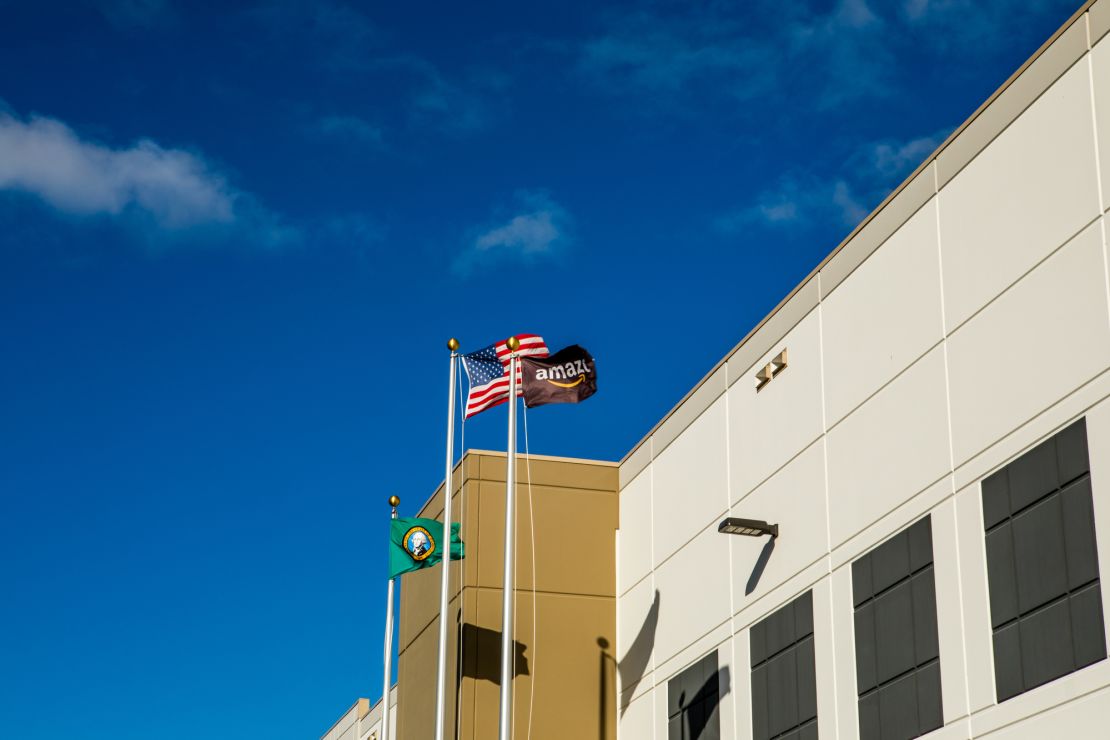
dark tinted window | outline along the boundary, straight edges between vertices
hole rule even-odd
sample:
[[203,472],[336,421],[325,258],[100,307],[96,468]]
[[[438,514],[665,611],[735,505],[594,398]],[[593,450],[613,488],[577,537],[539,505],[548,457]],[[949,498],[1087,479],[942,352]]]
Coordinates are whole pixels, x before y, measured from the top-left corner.
[[984,480],[982,488],[997,696],[1002,701],[1106,657],[1085,420],[1080,420]]
[[816,682],[815,678],[812,592],[808,592],[752,626],[750,632],[751,650],[753,733],[755,740],[817,740]]
[[720,740],[718,708],[721,690],[717,659],[717,653],[713,652],[670,680],[668,684],[668,740]]
[[855,607],[856,664],[861,738],[890,740],[916,737],[943,725],[932,543],[930,518],[926,517],[882,544],[853,563],[853,599]]

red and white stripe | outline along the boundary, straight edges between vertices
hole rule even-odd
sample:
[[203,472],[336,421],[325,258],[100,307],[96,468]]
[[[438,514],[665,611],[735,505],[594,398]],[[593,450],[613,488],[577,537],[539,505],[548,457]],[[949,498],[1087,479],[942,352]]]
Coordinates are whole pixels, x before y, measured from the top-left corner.
[[[509,394],[509,366],[511,353],[505,340],[495,346],[496,353],[504,368],[504,375],[480,386],[471,387],[468,397],[465,418],[468,418],[482,411],[507,401]],[[549,356],[549,351],[542,337],[538,335],[528,334],[515,335],[520,343],[517,353],[518,358],[526,356],[545,357]],[[521,371],[518,363],[516,383],[517,396],[522,396],[521,381]]]

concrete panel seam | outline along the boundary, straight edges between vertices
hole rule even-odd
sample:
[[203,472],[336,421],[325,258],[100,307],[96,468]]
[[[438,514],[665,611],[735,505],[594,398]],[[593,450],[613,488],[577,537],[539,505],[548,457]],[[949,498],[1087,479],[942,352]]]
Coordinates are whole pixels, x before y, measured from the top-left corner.
[[[1087,58],[1089,74],[1089,85],[1096,168],[1096,178],[1099,204],[1104,203],[1104,185],[1102,181],[1101,153],[1099,145],[1099,139],[1098,114],[1096,102],[1095,83],[1095,73],[1093,55],[1088,53]],[[1104,215],[1100,220],[1100,234],[1102,241],[1102,249],[1104,269],[1104,285],[1107,296],[1108,318],[1108,327],[1110,327],[1110,254],[1108,254],[1107,241],[1106,219]]]
[[[1094,384],[1100,379],[1110,374],[1110,367],[1101,371],[1060,398],[1055,402],[1027,419],[1018,423],[1010,432],[989,443],[986,447],[974,453],[951,472],[955,475],[972,463],[981,456],[1025,429],[1039,418],[1049,413],[1069,400],[1088,386]],[[1030,443],[1005,461],[991,467],[989,471],[975,479],[980,480],[1026,451],[1048,438],[1054,431],[1037,438],[1036,442]],[[1097,405],[1110,398],[1110,392],[1092,401],[1078,413],[1073,415],[1072,421],[1089,412]],[[1054,426],[1055,431],[1060,431],[1064,425]]]
[[672,559],[692,542],[709,529],[716,526],[728,513],[729,509],[727,508],[717,514],[705,525],[686,540],[679,544],[676,548],[657,563],[652,566],[652,571],[657,570]]
[[1100,41],[1110,30],[1110,0],[1100,0],[1092,5],[1088,13],[1088,30],[1090,41],[1092,47]]
[[[658,455],[664,451],[687,429],[695,423],[722,395],[726,395],[727,387],[717,395],[708,400],[705,407],[697,413],[697,415],[675,432],[673,436],[662,444],[658,451]],[[652,435],[654,439],[658,435],[658,431]]]
[[[870,214],[862,220],[853,232],[826,256],[824,260],[777,306],[714,367],[691,391],[696,390],[720,365],[732,359],[759,331],[773,317],[821,271],[841,250],[864,227],[915,178],[929,166],[934,167],[939,155],[966,130],[971,123],[1027,70],[1032,63],[1041,57],[1052,44],[1070,28],[1092,4],[1093,0],[1088,1],[1039,49],[968,119],[960,126],[912,173]],[[662,420],[634,445],[621,461],[625,461],[642,446],[666,418]],[[934,189],[939,192],[936,183]]]
[[634,449],[625,459],[618,472],[618,491],[622,491],[652,462],[651,447],[646,444],[650,437],[644,440],[645,444]]
[[950,460],[949,469],[954,471],[955,465],[955,459],[953,435],[950,371],[947,342],[947,319],[945,305],[943,254],[941,226],[941,204],[939,196],[935,213],[935,222],[939,273],[941,318],[942,322],[942,345],[945,391],[947,428],[949,455]]
[[[727,392],[729,377],[727,362],[723,365],[725,389],[724,413],[725,429],[725,470],[726,514],[730,511],[729,504],[731,493],[729,489],[729,483],[732,479],[731,474],[732,467],[731,462],[732,456],[729,451],[731,450],[731,419],[729,411],[729,396]],[[728,573],[729,595],[729,609],[730,635],[735,632],[732,622],[736,603],[733,561],[733,548],[734,544],[733,537],[728,537]]]
[[[774,589],[787,583],[792,579],[797,577],[824,560],[829,567],[815,580],[802,591],[795,593],[795,597],[812,587],[831,573],[831,560],[827,551],[792,572],[782,577],[779,584],[751,601],[732,613],[729,620],[735,620],[737,615],[760,603],[760,601],[770,596]],[[747,623],[738,629],[734,629],[733,634],[749,627],[757,620]],[[787,599],[785,603],[792,599]]]
[[[573,592],[556,591],[541,589],[536,589],[535,592],[538,596],[547,596],[569,598],[577,598],[599,600],[612,600],[616,598],[613,594],[596,594]],[[476,585],[470,585],[465,588],[477,591],[500,594],[503,589],[499,587]],[[523,592],[532,593],[532,588],[525,588],[519,587],[515,589],[518,593]],[[438,611],[434,616],[438,618]]]
[[[673,653],[664,660],[663,664],[672,660],[683,652],[731,621],[731,616],[714,625],[690,641],[675,649]],[[681,666],[654,683],[655,688],[663,685],[671,678],[694,663],[699,658],[693,658],[687,663]],[[661,673],[657,668],[653,668],[653,674]]]
[[1053,249],[996,294],[988,301],[977,309],[957,325],[946,332],[945,339],[953,335],[983,312],[1016,286],[1042,265],[1070,244],[1085,231],[1098,221],[1102,215],[1093,218],[1086,222],[1075,231],[1064,239],[1064,241]]
[[[930,161],[928,167],[929,173],[933,182],[929,197],[916,206],[914,210],[896,223],[888,226],[887,233],[879,239],[875,246],[865,254],[859,256],[859,262],[835,281],[828,279],[830,285],[825,289],[824,280],[820,285],[821,289],[820,296],[822,301],[826,299],[839,287],[875,253],[886,244],[895,233],[925,207],[937,195],[935,161]],[[844,259],[849,246],[864,232],[862,230],[845,243],[843,250],[837,252],[835,256],[829,260],[819,272],[819,276],[824,276],[837,259]],[[907,197],[908,188],[898,192],[894,200],[887,204],[884,209],[894,205],[899,197]],[[921,174],[926,175],[924,169]]]
[[[729,387],[747,375],[758,359],[770,351],[773,346],[782,339],[808,316],[817,306],[820,300],[815,273],[811,278],[804,283],[782,304],[771,314],[722,360],[726,364],[740,365],[737,359],[745,359],[743,371],[737,373],[735,378],[726,377]],[[805,306],[801,315],[784,327],[776,327],[771,319],[778,318],[793,299],[799,299],[799,306]],[[805,287],[812,283],[814,296],[804,296]]]
[[[953,490],[951,498],[952,504],[952,512],[951,521],[954,531],[954,554],[957,570],[956,594],[958,603],[958,617],[960,628],[960,647],[963,656],[965,705],[970,711],[971,703],[971,691],[967,673],[969,658],[967,647],[967,630],[965,618],[964,583],[959,574],[962,574],[958,513],[958,509],[955,505],[955,491]],[[955,720],[970,715],[967,713],[963,713]],[[955,484],[955,479],[952,475],[953,489]]]
[[[973,737],[987,737],[1034,717],[1077,702],[1090,696],[1106,691],[1110,691],[1110,685],[1103,684],[1097,686],[1093,686],[1084,691],[1080,691],[1073,694],[1069,693],[1066,697],[1059,701],[1043,707],[1039,706],[1010,720],[991,727],[984,732],[979,733]],[[1036,687],[1050,686],[1054,683],[1067,680],[1099,666],[1103,662],[1101,661],[1059,678],[1052,682]],[[986,713],[996,709],[1002,705],[996,704],[984,707],[971,713],[970,719],[975,719]]]
[[768,474],[768,475],[751,487],[736,499],[730,501],[729,508],[735,507],[741,503],[759,488],[805,453],[819,441],[825,437],[823,433],[808,442],[781,465]]
[[[953,471],[949,470],[906,498],[900,501],[893,507],[883,512],[860,528],[852,532],[843,538],[842,542],[833,547],[834,552],[856,537],[873,526],[884,518],[894,513],[903,506],[911,502],[916,498],[954,474]],[[934,508],[955,495],[952,490],[934,504]]]
[[[734,621],[739,614],[751,612],[755,615],[739,625],[734,635],[750,628],[759,621],[807,591],[815,588],[818,583],[829,577],[830,572],[827,567],[811,580],[805,581],[799,588],[795,588],[789,591],[787,596],[783,597],[775,592],[781,587],[789,584],[790,580],[804,574],[807,570],[812,569],[823,559],[831,564],[830,555],[827,553],[820,556],[804,568],[783,581],[779,585],[753,600],[734,615]],[[771,600],[772,604],[768,609],[761,611],[754,608],[763,602],[769,600],[771,596],[777,596],[779,600]]]
[[618,594],[618,600],[626,596],[637,586],[643,583],[643,582],[651,577],[653,569],[649,569],[647,572],[627,588]]
[[[939,183],[941,190],[972,162],[1034,104],[1063,76],[1079,61],[1086,52],[1086,34],[1082,33],[1084,51],[1074,56],[1065,55],[1066,34],[1083,21],[1083,16],[1079,16],[1070,23],[1043,48],[1040,53],[1022,68],[957,131],[958,136],[949,140],[936,155]],[[1035,92],[1015,110],[1003,112],[1003,106],[1008,103],[1007,96],[1017,98],[1023,91],[1019,83],[1033,85],[1036,81],[1032,74],[1042,71],[1033,67],[1039,64],[1044,66],[1056,61],[1050,56],[1057,43],[1061,44],[1057,50],[1064,62],[1062,67],[1055,68],[1041,84],[1032,88]],[[972,129],[977,126],[987,127],[983,142],[950,172],[942,171],[941,164],[960,155],[957,149],[948,144],[955,144],[961,137],[966,145],[971,143]],[[1002,125],[989,120],[990,115],[1004,116]]]
[[[832,545],[830,495],[828,467],[827,433],[828,433],[825,367],[823,312],[823,305],[820,301],[817,308],[818,314],[818,368],[821,405],[821,427],[822,431],[819,440],[822,445],[822,472],[824,484],[825,514],[824,512],[826,540],[824,552],[829,553]],[[820,296],[821,280],[821,274],[817,273],[818,285]]]
[[919,355],[911,360],[905,367],[887,381],[877,388],[865,398],[849,410],[828,429],[826,433],[833,431],[867,403],[913,368],[925,357],[933,351],[939,346],[943,344],[945,340],[942,338],[931,345]]

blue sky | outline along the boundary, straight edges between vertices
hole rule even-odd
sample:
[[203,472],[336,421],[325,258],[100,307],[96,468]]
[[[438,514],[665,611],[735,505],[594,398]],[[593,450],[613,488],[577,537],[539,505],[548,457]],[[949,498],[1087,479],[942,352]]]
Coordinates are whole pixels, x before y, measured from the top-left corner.
[[[1079,0],[838,0],[785,3],[343,3],[335,1],[200,4],[160,0],[0,1],[0,615],[0,735],[18,738],[160,738],[317,736],[359,696],[379,695],[387,495],[397,492],[410,515],[441,480],[447,337],[472,351],[514,332],[541,332],[553,348],[580,342],[598,358],[600,393],[579,407],[546,407],[529,414],[533,452],[617,460],[868,212],[1075,10]],[[467,423],[468,447],[504,448],[504,406]]]

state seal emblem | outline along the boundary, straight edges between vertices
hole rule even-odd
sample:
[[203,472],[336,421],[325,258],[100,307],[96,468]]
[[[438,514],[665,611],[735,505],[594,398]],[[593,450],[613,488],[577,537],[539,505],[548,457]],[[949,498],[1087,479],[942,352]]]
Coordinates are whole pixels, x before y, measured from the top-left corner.
[[414,526],[405,533],[402,541],[404,548],[415,561],[422,561],[426,559],[435,551],[436,545],[434,540],[428,530],[420,526]]

